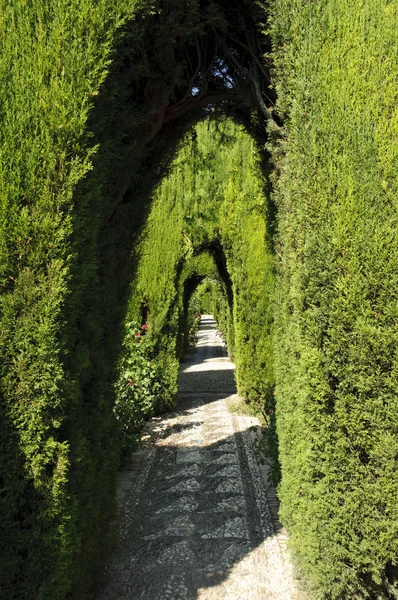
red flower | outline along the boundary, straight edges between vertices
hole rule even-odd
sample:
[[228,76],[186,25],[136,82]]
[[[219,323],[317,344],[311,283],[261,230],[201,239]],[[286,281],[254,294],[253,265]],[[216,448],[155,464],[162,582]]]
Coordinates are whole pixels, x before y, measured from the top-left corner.
[[141,330],[146,331],[148,329],[148,325],[147,324],[143,324],[141,327]]
[[135,338],[139,338],[140,337],[140,333],[135,333]]

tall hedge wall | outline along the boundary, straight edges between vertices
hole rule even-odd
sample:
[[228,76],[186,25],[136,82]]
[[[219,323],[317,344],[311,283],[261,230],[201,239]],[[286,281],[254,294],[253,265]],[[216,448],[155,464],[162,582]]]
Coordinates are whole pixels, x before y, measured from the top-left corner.
[[278,212],[278,277],[275,339],[278,421],[282,466],[281,501],[282,518],[290,533],[290,543],[300,572],[313,598],[332,599],[365,598],[398,598],[397,584],[392,583],[398,571],[398,422],[397,385],[398,310],[397,295],[398,273],[397,203],[398,193],[398,69],[397,4],[382,0],[329,0],[312,2],[275,0],[271,6],[280,111],[285,117],[285,133],[273,150],[278,176],[275,184]]
[[[199,124],[179,150],[170,173],[155,193],[153,208],[143,234],[139,237],[156,183],[164,176],[178,141],[195,119],[184,111],[196,106],[197,119],[217,114],[185,93],[196,77],[182,61],[207,47],[206,36],[212,34],[211,47],[225,48],[241,24],[263,16],[258,2],[230,3],[193,0],[171,3],[116,1],[2,0],[0,48],[0,185],[0,413],[0,595],[12,599],[89,598],[95,566],[108,546],[106,531],[113,509],[119,438],[113,410],[125,318],[140,322],[145,311],[150,336],[169,402],[174,391],[189,282],[216,271],[229,302],[228,342],[237,363],[238,390],[252,401],[273,410],[273,354],[276,362],[276,396],[282,467],[282,517],[289,530],[297,567],[313,597],[331,600],[351,598],[397,598],[397,453],[397,220],[398,86],[397,6],[386,0],[270,0],[279,114],[285,128],[270,127],[274,165],[274,199],[278,215],[276,240],[268,177],[255,142],[228,120],[218,127],[209,118]],[[268,70],[248,67],[252,57],[239,42],[223,56],[237,90],[222,84],[219,67],[208,78],[231,115],[231,101],[240,106],[234,114],[261,131],[263,124],[249,106]],[[273,324],[274,249],[278,273]]]
[[0,163],[1,207],[0,218],[0,441],[0,596],[7,599],[42,598],[64,598],[78,583],[82,599],[90,582],[90,564],[97,557],[102,530],[101,520],[112,503],[109,487],[109,463],[115,462],[111,449],[101,465],[97,451],[112,432],[109,422],[100,426],[100,409],[87,421],[87,408],[77,412],[76,374],[68,373],[66,363],[76,340],[73,327],[67,323],[66,304],[71,294],[71,270],[76,258],[76,249],[72,244],[76,184],[90,171],[93,142],[85,131],[91,105],[106,75],[111,51],[121,24],[131,13],[134,3],[80,0],[72,3],[33,0],[27,3],[4,0],[0,3],[1,24],[0,47]]

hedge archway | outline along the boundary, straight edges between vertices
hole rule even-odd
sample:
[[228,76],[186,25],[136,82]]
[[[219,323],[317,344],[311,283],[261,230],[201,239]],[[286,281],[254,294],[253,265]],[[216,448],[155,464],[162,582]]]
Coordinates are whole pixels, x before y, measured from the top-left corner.
[[[146,218],[152,191],[167,169],[178,142],[193,123],[211,112],[229,113],[264,137],[263,116],[269,117],[276,96],[269,90],[269,67],[262,59],[270,47],[258,24],[266,15],[257,2],[203,2],[190,0],[110,5],[106,2],[94,10],[88,1],[82,0],[73,8],[61,8],[49,1],[43,7],[11,6],[5,17],[8,34],[3,47],[3,57],[15,57],[14,67],[7,72],[7,93],[13,94],[10,111],[18,116],[4,127],[3,138],[24,140],[21,153],[8,143],[10,172],[5,173],[5,187],[9,200],[3,223],[7,230],[2,242],[2,407],[4,514],[2,539],[6,541],[3,592],[9,597],[51,596],[55,585],[60,598],[76,589],[80,599],[90,592],[90,571],[101,557],[108,513],[112,511],[117,452],[114,446],[115,426],[110,418],[116,365],[128,295],[128,285],[134,275],[136,240]],[[20,78],[31,83],[32,93],[18,96]],[[41,538],[40,553],[35,543]]]

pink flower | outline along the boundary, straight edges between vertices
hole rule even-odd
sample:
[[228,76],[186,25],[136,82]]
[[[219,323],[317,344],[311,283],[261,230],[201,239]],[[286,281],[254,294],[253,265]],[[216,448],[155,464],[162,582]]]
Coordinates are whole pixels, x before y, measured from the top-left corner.
[[128,382],[128,386],[132,386],[134,385],[134,381],[131,379],[129,379]]
[[140,337],[140,333],[136,333],[135,336],[135,338],[139,338]]
[[147,324],[143,324],[141,327],[141,330],[146,331],[148,329],[148,325]]

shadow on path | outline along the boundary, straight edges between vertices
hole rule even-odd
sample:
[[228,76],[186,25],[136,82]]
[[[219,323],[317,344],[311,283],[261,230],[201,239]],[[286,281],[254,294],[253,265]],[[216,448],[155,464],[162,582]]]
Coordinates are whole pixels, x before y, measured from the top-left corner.
[[178,409],[157,422],[157,439],[147,454],[138,477],[124,474],[124,487],[120,508],[120,540],[97,600],[122,600],[133,599],[156,600],[256,600],[260,599],[292,600],[297,597],[276,535],[277,530],[268,505],[260,473],[251,450],[250,432],[241,428],[236,418],[228,412],[225,399],[235,394],[233,363],[227,358],[213,321],[207,317],[202,322],[195,351],[181,368]]

